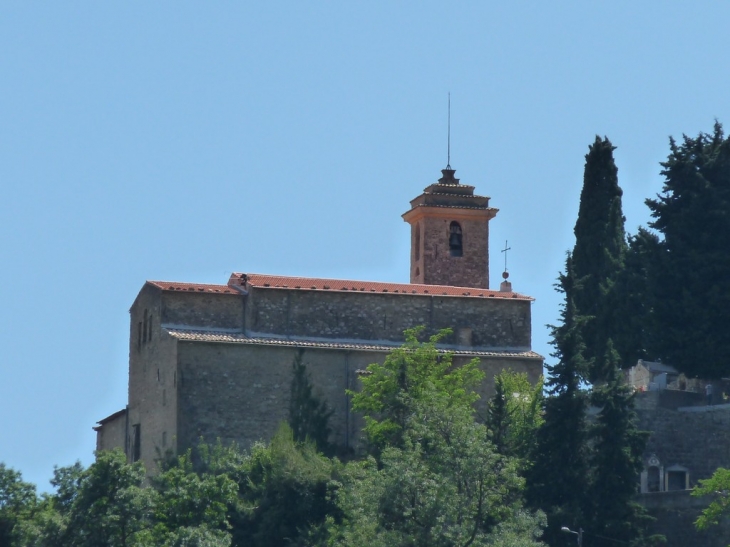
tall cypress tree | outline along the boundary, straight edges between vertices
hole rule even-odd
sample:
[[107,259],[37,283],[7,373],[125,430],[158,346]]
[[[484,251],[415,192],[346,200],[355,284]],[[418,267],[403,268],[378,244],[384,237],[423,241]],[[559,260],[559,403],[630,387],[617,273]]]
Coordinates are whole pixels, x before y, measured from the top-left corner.
[[585,527],[591,538],[591,545],[598,547],[609,547],[615,545],[617,541],[632,545],[645,545],[646,524],[651,520],[644,508],[634,500],[638,490],[638,477],[642,467],[642,456],[649,433],[638,430],[632,390],[626,385],[620,370],[620,358],[609,339],[604,359],[605,383],[593,390],[592,403],[600,409],[590,432],[592,450],[590,459],[591,471],[591,481],[589,489],[590,514]]
[[562,538],[561,527],[582,527],[585,521],[586,489],[588,478],[586,414],[587,396],[581,385],[588,364],[582,355],[585,349],[581,333],[585,320],[576,314],[576,309],[570,297],[575,287],[570,255],[567,256],[565,273],[560,276],[557,290],[566,294],[566,299],[561,311],[561,325],[552,327],[552,341],[555,351],[552,356],[558,360],[557,364],[547,367],[549,373],[546,388],[549,396],[545,400],[544,423],[537,433],[537,447],[533,466],[528,473],[527,501],[534,507],[542,509],[548,515],[548,526],[544,537],[548,544],[555,544]]
[[659,356],[688,375],[712,379],[726,376],[730,370],[727,357],[730,353],[730,284],[730,159],[730,139],[725,139],[721,124],[716,123],[712,134],[699,134],[695,139],[685,136],[681,145],[670,138],[671,152],[666,162],[662,163],[665,180],[663,190],[655,199],[646,201],[654,219],[650,225],[663,236],[656,280],[652,285],[657,318],[655,336],[659,344]]
[[614,147],[608,139],[596,136],[595,142],[590,146],[587,154],[578,216],[574,230],[576,241],[573,253],[573,273],[577,281],[576,289],[571,296],[575,304],[578,314],[587,318],[581,327],[585,348],[585,358],[594,362],[589,377],[592,382],[605,375],[599,368],[606,350],[606,342],[621,319],[615,316],[617,297],[614,292],[614,285],[622,269],[626,247],[622,206],[622,191],[618,184],[617,169],[613,156]]

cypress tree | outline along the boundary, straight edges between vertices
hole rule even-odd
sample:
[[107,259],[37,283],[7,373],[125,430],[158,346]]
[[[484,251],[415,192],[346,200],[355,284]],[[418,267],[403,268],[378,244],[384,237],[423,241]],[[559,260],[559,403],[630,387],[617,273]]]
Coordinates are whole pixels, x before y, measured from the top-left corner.
[[548,526],[544,537],[548,544],[557,544],[562,539],[561,526],[580,527],[585,525],[586,489],[588,478],[586,414],[587,396],[581,386],[588,364],[583,355],[585,349],[581,333],[585,320],[576,314],[576,309],[570,297],[575,287],[570,255],[567,256],[565,274],[561,275],[556,288],[567,296],[561,311],[561,325],[551,327],[555,352],[551,355],[558,360],[557,365],[547,366],[548,378],[546,384],[547,396],[544,406],[544,423],[537,433],[537,447],[532,468],[528,472],[527,498],[532,507],[542,509],[548,516]]
[[577,281],[576,289],[571,295],[578,314],[586,318],[581,328],[585,349],[585,358],[594,362],[588,378],[594,382],[605,374],[599,369],[606,349],[606,342],[621,319],[615,315],[617,296],[614,292],[614,285],[622,269],[626,247],[622,206],[622,191],[618,184],[617,169],[613,156],[614,147],[608,139],[596,136],[595,142],[590,146],[587,154],[578,216],[574,230],[576,241],[573,253],[573,273]]
[[656,279],[652,284],[653,297],[656,308],[656,325],[654,336],[658,343],[659,356],[689,376],[717,379],[728,374],[727,357],[730,353],[730,284],[730,159],[730,139],[725,139],[721,124],[716,122],[713,133],[690,138],[686,136],[680,145],[670,138],[671,152],[666,162],[662,163],[665,180],[662,193],[646,202],[655,220],[649,225],[662,235]]
[[624,381],[620,368],[620,358],[609,339],[604,359],[605,383],[593,390],[592,403],[600,409],[590,432],[592,448],[590,462],[591,467],[590,502],[590,516],[585,526],[587,534],[591,535],[591,545],[598,547],[607,547],[615,545],[617,541],[632,545],[645,545],[646,525],[651,519],[644,508],[634,500],[638,490],[638,477],[642,467],[642,456],[649,432],[639,431],[637,424],[637,416],[634,410],[634,394]]

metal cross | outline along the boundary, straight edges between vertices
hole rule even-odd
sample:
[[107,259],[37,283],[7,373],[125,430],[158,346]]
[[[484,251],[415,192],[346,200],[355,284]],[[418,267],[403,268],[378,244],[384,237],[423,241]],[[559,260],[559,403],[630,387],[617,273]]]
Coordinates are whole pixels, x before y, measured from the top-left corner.
[[507,270],[507,251],[511,250],[511,247],[508,247],[508,243],[506,239],[505,244],[505,248],[500,252],[504,253],[505,261],[504,271],[506,272]]

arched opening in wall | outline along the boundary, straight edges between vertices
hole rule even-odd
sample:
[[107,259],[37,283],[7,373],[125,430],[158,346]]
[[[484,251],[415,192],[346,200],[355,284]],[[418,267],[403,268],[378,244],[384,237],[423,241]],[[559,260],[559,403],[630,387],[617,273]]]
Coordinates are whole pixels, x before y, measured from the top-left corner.
[[415,272],[415,276],[418,277],[420,276],[420,268],[418,267],[416,267]]
[[647,492],[660,492],[660,472],[659,467],[655,466],[650,466],[647,471]]
[[449,232],[449,245],[450,253],[452,257],[459,257],[463,256],[462,233],[462,229],[458,222],[452,221],[450,225]]
[[414,250],[414,256],[416,261],[420,260],[420,254],[421,232],[421,226],[419,222],[415,227]]

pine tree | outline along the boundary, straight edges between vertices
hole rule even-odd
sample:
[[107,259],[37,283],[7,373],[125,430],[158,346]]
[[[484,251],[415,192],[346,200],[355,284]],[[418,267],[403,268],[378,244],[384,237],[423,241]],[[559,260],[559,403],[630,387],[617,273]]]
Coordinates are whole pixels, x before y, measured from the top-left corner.
[[591,472],[589,518],[584,527],[591,538],[591,545],[598,547],[610,547],[618,541],[633,545],[645,545],[646,526],[650,518],[643,507],[634,500],[638,489],[638,477],[642,467],[642,456],[649,432],[638,431],[637,416],[634,410],[634,394],[626,384],[620,369],[620,358],[609,339],[604,360],[604,368],[607,372],[606,383],[594,389],[592,401],[600,410],[590,432],[592,448],[590,460]]
[[594,365],[589,375],[592,381],[603,377],[600,367],[606,346],[606,341],[621,320],[614,312],[618,298],[614,291],[614,285],[623,267],[626,244],[621,200],[623,192],[618,184],[617,169],[613,156],[614,147],[608,139],[596,136],[595,142],[590,146],[587,154],[578,216],[574,230],[576,241],[573,253],[573,273],[579,284],[570,296],[573,300],[578,314],[586,318],[581,328],[585,349],[585,359],[593,361]]
[[714,379],[728,374],[727,356],[730,352],[730,334],[726,326],[730,323],[730,199],[730,139],[725,139],[721,124],[716,123],[712,134],[701,134],[694,138],[685,137],[681,145],[670,138],[671,152],[666,162],[662,163],[665,180],[663,190],[655,199],[646,201],[654,219],[650,226],[659,231],[663,239],[657,265],[657,279],[652,285],[657,320],[654,334],[659,344],[659,356],[688,375]]
[[528,474],[528,501],[532,507],[542,509],[548,515],[548,527],[545,533],[545,540],[550,544],[557,543],[562,536],[560,529],[564,526],[576,528],[583,526],[585,521],[586,488],[589,477],[587,454],[587,439],[586,418],[587,396],[581,385],[589,364],[582,355],[585,349],[581,332],[585,319],[577,315],[575,306],[569,296],[576,287],[574,281],[571,256],[567,255],[566,270],[560,277],[556,288],[567,296],[561,312],[561,325],[552,327],[553,345],[556,351],[551,355],[558,360],[557,364],[547,367],[549,373],[546,385],[548,396],[545,401],[544,423],[537,433],[537,448],[533,465]]

